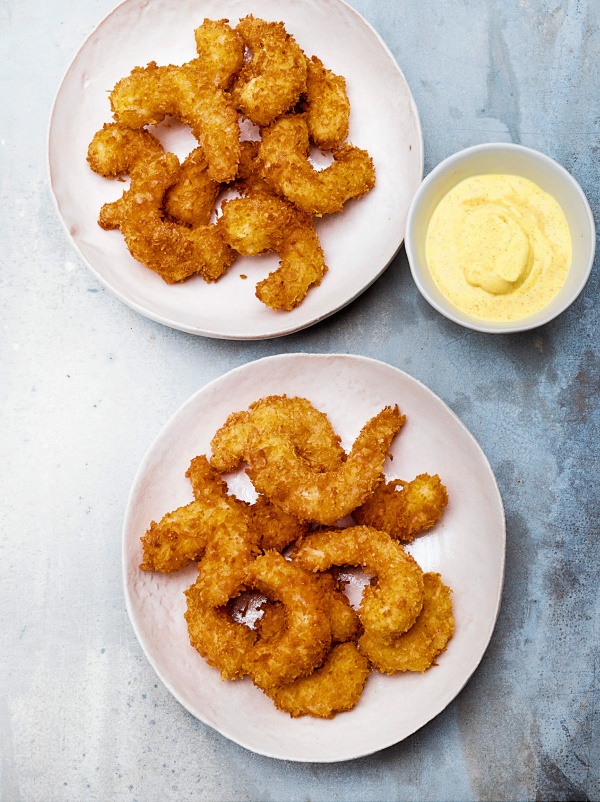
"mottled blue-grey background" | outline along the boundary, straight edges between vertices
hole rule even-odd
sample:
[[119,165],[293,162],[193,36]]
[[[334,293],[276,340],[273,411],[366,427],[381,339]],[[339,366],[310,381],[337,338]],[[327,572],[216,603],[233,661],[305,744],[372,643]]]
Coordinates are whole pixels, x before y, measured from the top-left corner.
[[[0,280],[1,361],[0,706],[0,798],[2,802],[106,800],[306,801],[349,800],[600,800],[599,402],[598,260],[584,293],[561,318],[535,332],[495,337],[463,330],[438,315],[417,294],[402,250],[381,279],[353,304],[318,326],[281,340],[241,343],[197,338],[154,324],[123,305],[95,280],[67,240],[52,205],[45,168],[47,124],[54,92],[79,45],[112,6],[112,0],[92,0],[74,5],[66,0],[0,2],[2,54],[0,121],[2,269]],[[507,515],[506,583],[498,624],[481,665],[464,690],[442,714],[406,741],[368,758],[329,766],[286,763],[257,756],[231,743],[191,717],[162,686],[141,651],[127,618],[121,584],[120,531],[126,499],[136,468],[150,441],[179,405],[206,382],[245,362],[282,351],[349,352],[378,358],[408,371],[444,399],[477,438],[496,473]],[[594,0],[353,0],[354,7],[376,28],[399,61],[413,92],[423,123],[426,172],[455,150],[480,142],[507,140],[541,149],[564,165],[581,183],[598,222],[600,192],[600,2]]]

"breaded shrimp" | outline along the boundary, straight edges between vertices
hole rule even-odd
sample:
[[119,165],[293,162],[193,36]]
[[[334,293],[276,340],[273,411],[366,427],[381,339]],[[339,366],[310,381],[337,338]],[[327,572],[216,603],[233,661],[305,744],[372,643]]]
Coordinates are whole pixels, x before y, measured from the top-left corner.
[[250,60],[245,64],[232,88],[232,99],[237,108],[254,123],[260,126],[269,125],[274,119],[292,108],[306,89],[306,77],[307,71],[306,60],[303,52],[281,22],[267,22],[249,15],[238,22],[237,28],[251,54]]
[[309,136],[306,115],[296,114],[281,117],[263,131],[259,154],[262,163],[263,175],[268,184],[278,193],[292,202],[307,214],[319,216],[340,211],[348,200],[362,196],[375,186],[375,172],[372,159],[367,152],[349,144],[345,144],[333,151],[333,164],[321,170],[316,170],[309,161]]
[[391,640],[382,640],[366,630],[359,640],[359,647],[378,671],[389,674],[393,674],[400,671],[415,671],[424,672],[433,664],[436,657],[446,649],[447,644],[454,632],[454,621],[452,612],[451,591],[442,581],[439,573],[425,573],[423,577],[424,581],[424,595],[423,608],[415,623],[407,632]]
[[404,542],[411,542],[417,534],[430,528],[440,519],[448,502],[447,492],[438,475],[421,474],[409,482],[394,480],[386,483],[383,477],[371,496],[351,514],[357,523],[371,526],[389,533],[394,539]]
[[118,124],[108,124],[96,133],[88,149],[88,160],[92,169],[103,176],[112,177],[118,172],[128,173],[131,178],[130,186],[119,200],[102,206],[98,223],[105,229],[119,228],[124,236],[127,247],[134,258],[158,274],[168,283],[180,281],[196,273],[201,275],[207,282],[216,281],[234,261],[235,254],[224,241],[216,225],[199,226],[194,229],[166,220],[162,207],[165,194],[180,178],[180,163],[174,154],[164,152],[159,142],[147,131],[133,130]]
[[288,713],[293,717],[308,715],[319,718],[332,719],[335,714],[353,709],[359,700],[370,672],[369,661],[359,651],[354,643],[342,643],[333,647],[327,656],[324,664],[308,676],[298,679],[291,683],[271,689],[268,694],[278,709]]
[[365,424],[346,459],[338,468],[322,472],[315,472],[307,462],[297,452],[291,440],[283,434],[269,432],[255,439],[249,450],[247,474],[257,491],[297,518],[319,524],[330,525],[347,515],[369,496],[380,474],[393,439],[405,422],[397,407],[387,407]]
[[315,145],[324,150],[333,150],[341,146],[349,134],[349,125],[350,105],[346,89],[346,80],[342,77],[325,68],[319,57],[313,56],[307,63],[307,88],[305,100],[307,108],[307,122],[310,139]]
[[242,462],[249,459],[250,451],[260,439],[271,434],[285,437],[290,439],[298,453],[314,471],[334,470],[341,465],[345,458],[340,438],[335,432],[326,414],[318,410],[307,398],[271,395],[264,397],[251,404],[247,411],[232,413],[211,440],[211,465],[221,472],[228,472],[239,468]]
[[423,606],[424,588],[423,573],[416,561],[385,533],[365,526],[357,526],[348,528],[317,531],[307,536],[294,550],[291,559],[310,571],[324,571],[333,566],[353,565],[360,566],[373,577],[375,583],[364,588],[358,614],[365,631],[380,639],[389,639],[405,632],[414,624]]
[[259,639],[249,651],[244,662],[244,668],[257,686],[266,691],[309,674],[321,664],[331,645],[331,628],[323,599],[324,591],[312,575],[297,564],[293,564],[276,552],[270,551],[259,557],[248,566],[244,580],[246,587],[258,590],[273,600],[282,602],[285,610],[285,625],[278,633],[268,640]]

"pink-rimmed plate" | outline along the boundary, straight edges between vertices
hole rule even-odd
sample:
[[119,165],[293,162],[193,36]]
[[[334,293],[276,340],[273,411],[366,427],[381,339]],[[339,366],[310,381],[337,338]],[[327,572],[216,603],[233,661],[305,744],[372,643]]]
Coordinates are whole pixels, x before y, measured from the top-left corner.
[[[285,335],[319,322],[355,299],[382,274],[402,244],[408,208],[423,176],[423,142],[418,114],[409,87],[395,59],[374,29],[342,0],[301,0],[286,4],[273,0],[230,0],[225,5],[219,0],[126,0],[101,22],[74,57],[58,90],[50,120],[48,157],[50,181],[58,213],[74,246],[97,278],[121,300],[150,319],[193,334],[225,339],[262,339]],[[275,254],[238,258],[224,277],[210,286],[197,276],[171,287],[131,257],[119,231],[104,231],[96,224],[101,205],[121,195],[124,185],[93,174],[86,161],[87,148],[95,132],[112,119],[107,92],[134,67],[154,61],[160,64],[183,63],[195,56],[194,30],[205,18],[220,19],[227,15],[232,25],[249,13],[268,20],[283,21],[308,56],[318,55],[329,69],[345,77],[352,108],[349,141],[371,153],[377,172],[377,186],[363,198],[347,203],[344,211],[315,222],[329,269],[320,286],[313,289],[299,307],[287,314],[266,308],[254,295],[255,284],[278,266]],[[166,147],[182,157],[196,144],[185,129],[160,126],[160,135]]]
[[[456,416],[435,394],[403,371],[374,360],[352,355],[297,354],[268,357],[242,366],[204,386],[181,407],[150,446],[134,480],[125,517],[123,535],[124,584],[129,615],[138,638],[152,666],[169,690],[193,715],[233,741],[257,753],[280,759],[310,762],[335,762],[364,756],[401,741],[431,720],[455,698],[480,662],[493,631],[500,603],[504,567],[505,529],[503,506],[492,470],[476,441]],[[247,679],[224,683],[190,645],[184,615],[186,605],[183,591],[195,581],[195,565],[168,576],[140,571],[141,538],[151,521],[192,500],[191,486],[184,476],[192,457],[207,452],[213,434],[231,412],[247,408],[250,403],[269,394],[302,395],[327,414],[348,449],[364,423],[386,405],[397,403],[408,420],[393,445],[385,469],[387,476],[409,479],[420,473],[439,474],[448,489],[449,503],[439,524],[408,547],[423,569],[438,572],[452,589],[456,632],[436,665],[423,674],[382,675],[372,672],[357,707],[330,720],[292,718],[281,712]],[[245,475],[232,481],[234,492],[244,494]]]

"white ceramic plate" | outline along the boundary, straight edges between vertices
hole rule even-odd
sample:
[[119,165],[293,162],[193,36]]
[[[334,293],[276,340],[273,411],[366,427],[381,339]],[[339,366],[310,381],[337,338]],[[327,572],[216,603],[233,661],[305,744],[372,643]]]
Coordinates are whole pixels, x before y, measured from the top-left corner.
[[[70,65],[59,89],[51,117],[49,135],[49,175],[57,209],[74,244],[97,278],[123,301],[151,319],[193,334],[230,339],[263,339],[290,333],[318,322],[352,301],[383,273],[403,241],[407,210],[423,174],[423,142],[418,114],[407,82],[389,50],[371,26],[342,0],[303,0],[283,4],[278,0],[152,0],[125,0],[90,35]],[[349,141],[371,152],[377,171],[377,187],[361,199],[348,203],[343,214],[330,215],[316,223],[329,270],[320,286],[313,289],[297,309],[283,314],[265,307],[254,295],[255,285],[279,264],[276,255],[240,258],[220,281],[210,286],[197,276],[173,287],[131,258],[119,231],[104,232],[96,223],[101,205],[120,196],[124,185],[93,174],[86,162],[87,147],[95,132],[112,119],[107,92],[136,65],[181,63],[195,56],[194,30],[205,18],[220,19],[227,16],[232,24],[249,13],[268,20],[282,21],[308,55],[318,55],[328,68],[346,78],[352,108]],[[161,128],[161,140],[181,157],[196,145],[186,130]]]
[[[124,523],[123,548],[125,593],[131,621],[146,655],[165,685],[193,715],[240,745],[266,756],[294,761],[333,762],[364,756],[401,741],[441,712],[459,692],[481,660],[493,630],[499,606],[503,578],[505,539],[503,506],[492,471],[481,449],[465,427],[439,398],[409,375],[384,363],[357,356],[300,354],[268,357],[240,367],[200,389],[171,419],[147,452],[133,484]],[[409,548],[424,570],[438,571],[453,591],[456,632],[436,666],[423,674],[383,675],[372,673],[357,707],[330,720],[307,718],[293,719],[280,711],[247,679],[224,683],[189,644],[183,591],[195,581],[195,565],[169,576],[142,572],[140,539],[151,521],[192,500],[191,488],[184,474],[193,456],[209,452],[210,438],[231,412],[244,409],[253,401],[270,393],[306,396],[328,416],[348,449],[364,423],[387,404],[398,404],[408,419],[392,448],[393,460],[386,463],[387,476],[409,479],[422,472],[438,473],[447,487],[450,501],[441,522]],[[244,475],[232,486],[237,495],[243,487]]]

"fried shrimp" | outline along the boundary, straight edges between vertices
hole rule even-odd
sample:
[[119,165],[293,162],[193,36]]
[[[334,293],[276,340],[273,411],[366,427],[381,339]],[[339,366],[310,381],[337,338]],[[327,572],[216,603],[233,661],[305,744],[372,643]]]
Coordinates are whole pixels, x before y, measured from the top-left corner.
[[327,656],[324,664],[310,675],[296,680],[291,683],[271,689],[268,694],[278,709],[288,713],[293,717],[308,715],[319,718],[333,718],[336,713],[347,711],[355,707],[361,695],[370,672],[369,661],[359,651],[354,643],[342,643],[333,647]]
[[320,59],[314,56],[307,63],[307,86],[306,97],[308,130],[310,138],[315,145],[324,150],[333,150],[341,146],[349,134],[349,126],[350,104],[348,98],[345,79],[326,69]]
[[375,584],[365,587],[358,612],[365,631],[378,638],[387,639],[405,632],[414,624],[423,606],[424,590],[423,572],[413,558],[385,533],[365,526],[357,526],[344,529],[318,531],[307,536],[293,552],[292,559],[308,570],[323,571],[333,566],[353,565],[361,567],[374,578]]
[[158,124],[167,116],[172,116],[189,126],[202,147],[208,162],[208,173],[215,182],[231,181],[235,177],[240,154],[238,115],[232,107],[224,91],[242,67],[244,46],[241,36],[224,21],[206,20],[195,32],[198,57],[180,66],[171,65],[161,66],[152,61],[145,67],[137,67],[114,86],[109,98],[115,119],[131,128],[140,128],[149,124]]
[[272,395],[264,397],[250,405],[248,410],[232,413],[221,428],[216,432],[211,442],[212,455],[210,460],[213,467],[223,473],[237,470],[243,461],[248,461],[251,449],[263,438],[271,434],[288,438],[298,453],[314,471],[334,470],[341,465],[345,458],[340,438],[335,432],[327,416],[305,398]]
[[199,577],[196,583],[186,590],[187,608],[185,615],[191,644],[210,665],[220,671],[222,679],[236,680],[247,673],[243,667],[245,656],[255,643],[257,638],[257,633],[243,624],[233,620],[226,606],[215,607],[205,603],[201,578]]
[[436,657],[446,649],[447,644],[454,632],[454,621],[452,612],[451,591],[442,581],[439,573],[425,573],[423,577],[424,581],[424,598],[422,610],[415,623],[407,632],[396,638],[386,641],[379,639],[366,630],[359,640],[359,648],[377,670],[383,673],[392,674],[401,671],[425,672],[433,663]]
[[447,492],[438,475],[421,474],[409,482],[394,480],[386,483],[383,478],[370,497],[351,514],[357,523],[367,525],[386,532],[395,539],[404,542],[411,542],[417,534],[430,528],[440,519],[448,502]]
[[274,549],[280,551],[306,533],[307,526],[271,503],[265,497],[259,496],[253,504],[241,500],[230,494],[226,483],[218,472],[209,463],[205,455],[193,458],[186,474],[190,480],[195,498],[200,501],[216,497],[225,500],[236,508],[240,515],[246,515],[250,526],[260,538],[259,545],[262,550]]
[[258,687],[265,691],[311,673],[323,660],[331,644],[331,628],[323,599],[324,591],[313,576],[298,565],[290,562],[276,552],[270,551],[259,557],[248,566],[244,580],[246,587],[256,589],[271,599],[282,603],[285,611],[285,622],[283,628],[267,640],[259,639],[248,652],[244,664],[244,668]]
[[[331,574],[326,572],[313,575],[323,591],[323,602],[330,622],[332,642],[339,643],[354,640],[360,629],[360,621],[357,614]],[[285,623],[285,612],[284,607],[280,602],[267,604],[257,624],[257,628],[263,641],[272,638],[282,629]]]
[[310,217],[302,213],[292,204],[275,196],[255,193],[247,196],[224,202],[219,222],[225,241],[241,255],[253,255],[270,251],[277,253],[281,260],[279,267],[257,285],[256,296],[267,306],[280,311],[289,311],[299,305],[306,296],[310,288],[319,284],[327,269],[318,237]]
[[228,20],[214,21],[207,18],[194,32],[198,57],[198,65],[207,79],[212,79],[216,86],[227,89],[235,77],[243,67],[244,59],[244,42],[239,32],[228,25]]
[[173,222],[187,225],[193,228],[209,224],[216,199],[220,191],[221,185],[213,180],[208,173],[208,163],[201,148],[195,148],[182,163],[177,182],[166,190],[164,201],[164,208],[167,215]]
[[365,501],[372,490],[381,472],[392,441],[404,423],[404,418],[396,407],[385,408],[363,426],[345,462],[332,470],[317,472],[298,454],[293,442],[287,437],[277,432],[264,433],[252,442],[247,457],[248,465],[247,474],[257,491],[298,519],[331,526]]
[[256,125],[263,126],[269,125],[275,118],[292,108],[306,89],[307,66],[305,57],[303,52],[281,22],[267,22],[249,15],[238,22],[237,28],[252,56],[242,69],[232,88],[232,99],[237,108]]
[[131,178],[130,186],[119,200],[102,206],[98,223],[105,229],[120,228],[130,253],[134,258],[158,274],[168,283],[180,281],[194,274],[200,274],[206,282],[216,281],[233,261],[236,255],[224,241],[216,225],[199,226],[193,229],[166,220],[162,207],[164,195],[180,179],[180,164],[175,154],[164,153],[158,141],[149,132],[132,130],[118,124],[107,124],[94,137],[88,149],[88,160],[93,170],[104,176],[113,177],[118,173],[128,173]]
[[[239,561],[238,552],[245,558],[255,551],[258,537],[253,528],[251,517],[247,510],[249,506],[228,494],[226,484],[210,466],[206,458],[202,456],[194,459],[186,475],[191,478],[196,500],[165,515],[159,523],[153,522],[141,540],[143,549],[143,561],[141,567],[145,570],[169,573],[180,569],[192,561],[207,558],[223,547],[228,550],[230,561]],[[227,603],[228,595],[222,603]]]
[[363,195],[375,186],[375,172],[372,160],[367,152],[349,144],[342,145],[332,152],[334,162],[318,172],[309,161],[309,130],[305,114],[284,115],[263,131],[259,154],[263,167],[263,176],[274,190],[292,202],[307,214],[319,216],[341,211],[345,202]]

